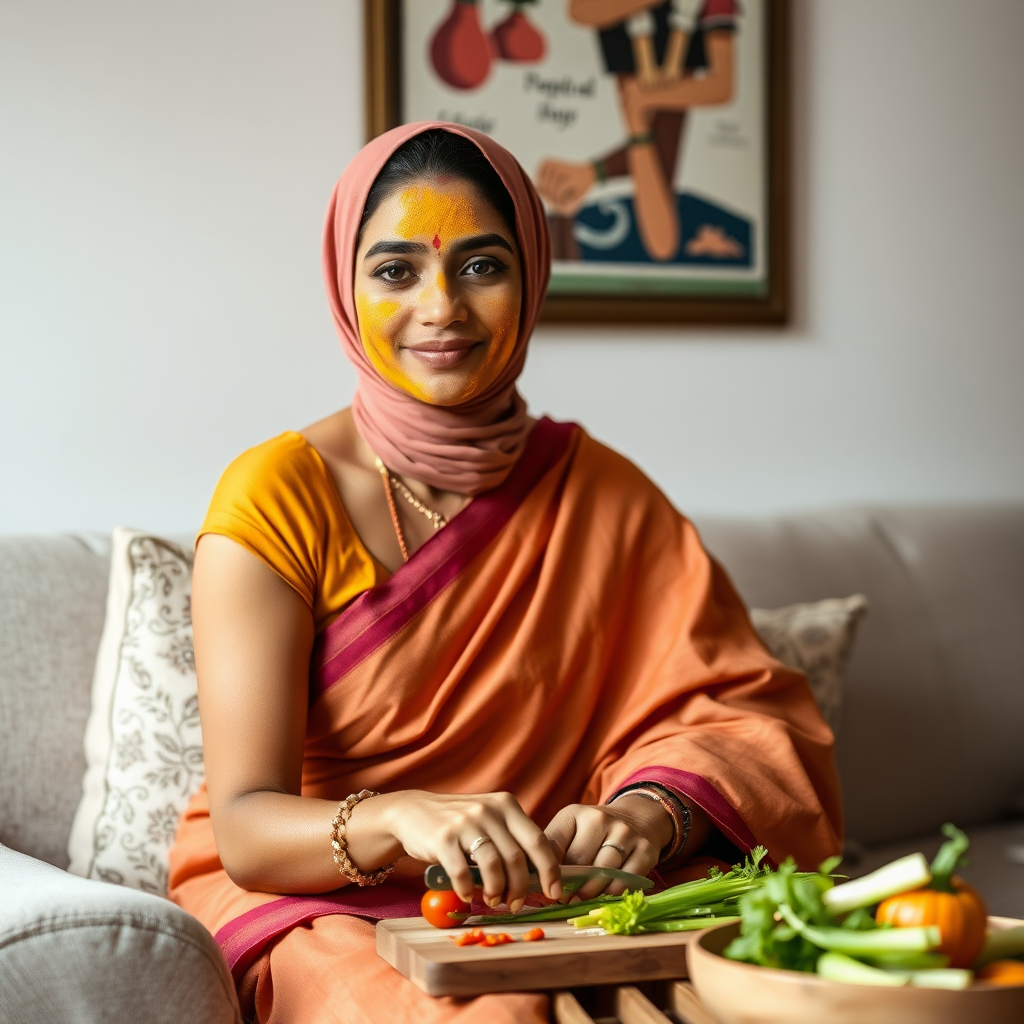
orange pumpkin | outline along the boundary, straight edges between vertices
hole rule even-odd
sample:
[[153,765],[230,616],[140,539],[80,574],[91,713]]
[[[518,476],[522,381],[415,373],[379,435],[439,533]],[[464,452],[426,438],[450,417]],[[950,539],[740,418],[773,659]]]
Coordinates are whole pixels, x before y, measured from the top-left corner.
[[931,865],[931,884],[926,888],[890,897],[881,903],[876,912],[876,922],[898,927],[939,926],[942,940],[938,951],[950,957],[950,967],[967,968],[973,964],[985,943],[987,924],[987,911],[983,900],[976,890],[953,874],[957,867],[964,865],[969,842],[967,835],[949,822],[940,829],[948,839],[940,848]]
[[950,957],[950,966],[956,968],[970,967],[980,952],[985,941],[987,922],[987,912],[983,899],[972,886],[955,877],[951,881],[952,892],[923,889],[888,898],[880,904],[876,913],[876,922],[897,927],[909,927],[935,925],[940,929],[942,941],[938,951]]
[[1024,962],[1013,960],[1000,960],[987,965],[978,972],[977,978],[996,985],[1015,986],[1019,985],[1024,986]]

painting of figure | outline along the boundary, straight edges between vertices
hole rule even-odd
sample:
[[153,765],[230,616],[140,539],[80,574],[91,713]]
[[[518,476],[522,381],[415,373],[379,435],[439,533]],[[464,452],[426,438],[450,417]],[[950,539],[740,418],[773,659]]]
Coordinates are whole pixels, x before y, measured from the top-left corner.
[[399,120],[450,120],[482,130],[510,148],[531,176],[547,208],[554,258],[549,306],[561,299],[585,299],[618,319],[658,319],[650,310],[673,310],[665,319],[686,319],[686,302],[767,306],[777,274],[769,232],[784,232],[785,224],[773,202],[782,190],[771,184],[773,131],[770,91],[779,78],[773,51],[785,5],[777,0],[391,0],[401,41],[395,54]]

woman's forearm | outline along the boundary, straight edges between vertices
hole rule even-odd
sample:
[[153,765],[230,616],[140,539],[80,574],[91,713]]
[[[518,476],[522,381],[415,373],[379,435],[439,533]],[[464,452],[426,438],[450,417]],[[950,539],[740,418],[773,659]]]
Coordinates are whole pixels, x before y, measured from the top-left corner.
[[[225,869],[234,882],[247,890],[281,893],[316,893],[334,890],[346,882],[334,861],[331,843],[332,822],[339,802],[264,791],[240,795],[220,808],[213,819],[217,845]],[[365,799],[354,807],[348,825],[347,846],[350,859],[364,874],[390,863],[404,853],[390,826],[390,813],[402,799],[401,792]]]

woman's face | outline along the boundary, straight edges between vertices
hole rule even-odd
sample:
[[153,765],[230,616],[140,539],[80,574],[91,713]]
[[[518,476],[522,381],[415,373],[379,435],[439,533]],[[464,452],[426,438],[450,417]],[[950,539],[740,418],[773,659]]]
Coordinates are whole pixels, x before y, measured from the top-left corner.
[[386,380],[424,402],[445,406],[459,405],[483,391],[500,375],[514,348],[518,332],[522,297],[522,279],[519,249],[501,215],[467,181],[436,178],[407,183],[383,200],[364,227],[356,255],[354,290],[361,341],[371,363]]

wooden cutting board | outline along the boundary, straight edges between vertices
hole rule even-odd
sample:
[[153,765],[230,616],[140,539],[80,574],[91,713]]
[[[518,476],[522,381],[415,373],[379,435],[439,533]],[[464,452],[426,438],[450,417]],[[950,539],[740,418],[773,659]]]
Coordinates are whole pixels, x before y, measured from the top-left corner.
[[453,937],[469,929],[437,930],[420,918],[380,920],[376,927],[377,953],[430,996],[468,996],[498,991],[555,989],[672,978],[679,979],[688,977],[685,948],[697,932],[630,936],[613,936],[582,931],[563,921],[534,924],[484,926],[487,932],[505,932],[517,939],[532,927],[543,927],[546,938],[536,942],[517,942],[499,947],[456,946]]

